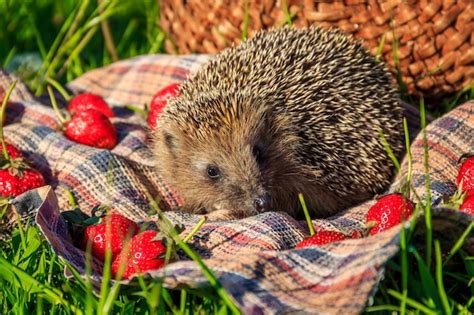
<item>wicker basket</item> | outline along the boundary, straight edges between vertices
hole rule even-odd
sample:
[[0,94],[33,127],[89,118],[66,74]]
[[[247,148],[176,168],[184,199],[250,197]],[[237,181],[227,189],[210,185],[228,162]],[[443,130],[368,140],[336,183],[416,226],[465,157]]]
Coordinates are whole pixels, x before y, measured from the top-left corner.
[[[249,22],[248,27],[249,38],[259,29],[283,25],[290,19],[295,26],[300,27],[317,24],[323,27],[338,27],[362,40],[375,56],[380,46],[382,56],[395,75],[397,69],[393,52],[395,47],[398,55],[400,74],[410,93],[431,96],[458,91],[474,83],[474,2],[470,0],[458,0],[410,1],[395,0],[385,1],[363,0],[327,1],[295,0],[249,0],[248,7]],[[202,0],[160,0],[161,12],[160,25],[170,35],[165,46],[169,53],[214,53],[241,40],[244,27],[244,0],[231,1],[227,0],[208,1]]]

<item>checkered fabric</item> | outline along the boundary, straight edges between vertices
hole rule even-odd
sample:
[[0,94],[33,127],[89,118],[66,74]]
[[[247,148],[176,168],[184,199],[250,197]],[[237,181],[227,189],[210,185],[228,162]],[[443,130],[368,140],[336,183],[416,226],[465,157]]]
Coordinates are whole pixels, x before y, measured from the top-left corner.
[[[32,96],[21,82],[16,88],[7,111],[6,139],[21,149],[27,157],[45,176],[50,185],[25,194],[12,201],[16,210],[26,216],[36,215],[36,222],[55,251],[83,274],[85,270],[84,252],[73,245],[65,223],[59,214],[60,210],[70,209],[64,190],[71,191],[84,212],[88,212],[98,203],[111,203],[120,212],[137,221],[154,220],[148,205],[147,195],[160,198],[162,209],[171,209],[182,204],[178,196],[154,170],[145,118],[124,108],[126,104],[141,106],[149,102],[156,91],[169,83],[182,80],[207,60],[206,56],[171,56],[155,55],[138,57],[95,70],[70,83],[68,87],[75,92],[87,91],[102,95],[113,107],[117,117],[112,119],[119,132],[119,144],[111,151],[97,149],[77,144],[65,138],[60,131],[50,104],[42,104]],[[400,226],[368,238],[346,240],[317,247],[293,249],[308,233],[305,223],[296,221],[285,213],[269,212],[245,219],[220,222],[207,222],[188,244],[199,253],[243,312],[251,314],[301,312],[328,314],[354,314],[362,311],[383,275],[384,265],[399,249]],[[430,173],[435,238],[440,233],[444,236],[459,234],[473,218],[460,212],[436,207],[444,197],[454,192],[458,157],[474,148],[474,102],[468,102],[430,124],[427,129],[430,160]],[[165,285],[170,288],[182,287],[201,288],[209,285],[196,263],[187,259],[172,263],[162,270],[150,274],[155,277],[163,277]],[[364,228],[366,211],[375,202],[371,200],[328,219],[313,220],[315,227],[350,232]],[[413,185],[423,199],[426,193],[422,141],[419,135],[412,141],[413,167]],[[169,210],[166,214],[171,221],[186,225],[185,234],[198,222],[199,216]],[[416,112],[408,108],[407,113],[412,137],[416,135],[419,119]],[[402,169],[389,190],[397,189],[407,168],[407,161],[402,161]],[[0,71],[0,91],[7,88],[13,78]],[[93,280],[100,281],[100,262],[93,260]],[[112,164],[113,182],[107,182],[107,171]],[[472,238],[467,241],[468,251],[474,251],[474,242]]]

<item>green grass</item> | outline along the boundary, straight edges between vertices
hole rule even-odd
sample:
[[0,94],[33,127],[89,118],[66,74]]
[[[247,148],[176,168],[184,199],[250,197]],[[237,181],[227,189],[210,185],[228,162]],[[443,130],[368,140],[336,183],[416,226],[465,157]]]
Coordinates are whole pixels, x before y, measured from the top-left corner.
[[[408,170],[406,182],[402,191],[405,195],[413,194],[417,202],[415,211],[410,221],[409,229],[402,229],[400,237],[400,252],[388,262],[385,277],[380,284],[372,306],[366,308],[366,313],[384,314],[390,312],[402,314],[469,314],[474,311],[474,256],[470,256],[461,248],[467,237],[472,235],[473,221],[466,229],[458,239],[449,243],[446,235],[434,235],[433,230],[429,170],[429,154],[426,135],[426,119],[424,103],[421,99],[420,106],[424,153],[424,169],[426,176],[426,196],[424,204],[411,185],[411,154],[407,123],[404,119],[404,127],[408,161]],[[396,165],[400,165],[391,151],[388,147],[388,153]],[[417,221],[418,213],[423,209],[425,218],[421,221]],[[415,237],[416,232],[419,228],[423,229],[422,237]],[[444,242],[444,249],[440,247]]]
[[0,264],[0,314],[41,314],[48,312],[57,314],[88,313],[92,310],[98,314],[130,314],[135,312],[143,314],[162,314],[166,313],[181,314],[191,314],[201,312],[210,313],[231,314],[231,310],[212,288],[208,291],[196,292],[189,290],[181,290],[171,291],[164,288],[159,280],[145,280],[141,278],[138,285],[131,287],[124,287],[119,284],[109,287],[106,283],[104,291],[100,298],[93,294],[91,282],[81,278],[76,272],[73,279],[68,279],[62,274],[66,263],[55,255],[36,227],[28,226],[14,231],[11,241],[1,243]]
[[[165,35],[156,25],[159,9],[155,0],[120,1],[116,0],[85,0],[81,1],[73,0],[54,1],[50,0],[27,1],[3,0],[0,3],[0,52],[0,64],[19,75],[22,80],[28,84],[37,95],[44,93],[48,76],[64,83],[71,80],[92,69],[111,63],[116,58],[123,59],[143,54],[162,52]],[[101,30],[103,22],[108,24],[111,31],[109,35]],[[99,11],[98,2],[102,4]]]
[[[143,54],[162,52],[165,35],[156,24],[159,9],[155,0],[120,1],[116,0],[104,1],[45,0],[25,1],[2,0],[0,6],[0,65],[17,74],[38,95],[45,93],[48,79],[53,79],[63,84],[92,69],[109,64],[115,60],[128,58]],[[36,314],[51,313],[58,314],[77,313],[152,314],[231,313],[236,311],[227,294],[195,253],[170,230],[170,234],[184,251],[202,267],[212,286],[209,290],[166,290],[158,280],[147,280],[140,278],[137,285],[128,288],[117,284],[111,287],[104,283],[101,298],[93,294],[91,282],[75,273],[73,279],[66,278],[63,273],[66,262],[55,255],[36,227],[32,226],[17,226],[10,241],[0,243],[0,314]],[[474,257],[468,255],[462,248],[465,238],[474,231],[472,223],[459,239],[447,245],[436,235],[431,233],[431,207],[418,202],[416,213],[423,209],[427,215],[422,223],[411,220],[410,227],[401,234],[400,251],[387,265],[385,279],[380,283],[372,305],[366,308],[365,313],[436,314],[467,313],[474,311]],[[434,116],[439,116],[467,100],[474,98],[474,87],[470,87],[454,95],[438,99],[438,106],[429,108]],[[405,93],[406,89],[399,75],[400,92],[403,99],[413,103],[413,98]],[[424,239],[414,238],[415,232],[423,226],[428,230]],[[291,24],[292,18],[285,1],[283,7],[287,24]],[[242,38],[247,38],[248,12],[246,8],[246,20]],[[428,151],[425,157],[425,169],[429,169]],[[108,23],[110,32],[103,31],[103,23]],[[396,59],[397,43],[394,43],[394,55]]]

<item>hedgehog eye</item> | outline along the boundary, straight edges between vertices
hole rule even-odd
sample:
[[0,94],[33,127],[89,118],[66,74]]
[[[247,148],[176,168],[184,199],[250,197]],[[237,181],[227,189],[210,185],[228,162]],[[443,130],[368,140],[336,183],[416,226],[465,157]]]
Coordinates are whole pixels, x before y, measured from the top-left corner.
[[214,180],[218,180],[220,177],[221,176],[220,171],[218,167],[214,165],[208,165],[207,168],[207,174],[210,179]]

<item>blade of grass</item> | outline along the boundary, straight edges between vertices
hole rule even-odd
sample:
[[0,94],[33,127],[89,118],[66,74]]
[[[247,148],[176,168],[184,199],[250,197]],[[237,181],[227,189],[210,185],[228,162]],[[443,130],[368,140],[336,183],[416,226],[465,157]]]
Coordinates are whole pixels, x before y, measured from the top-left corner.
[[430,186],[429,165],[428,143],[427,139],[426,126],[426,116],[424,100],[425,99],[421,98],[420,103],[421,124],[422,128],[423,142],[423,161],[425,176],[425,181],[426,191],[424,215],[425,215],[426,235],[426,258],[428,269],[431,265],[432,247],[432,227],[431,204],[431,190]]
[[46,71],[49,65],[51,60],[56,52],[62,40],[64,35],[69,28],[75,16],[75,9],[69,15],[56,36],[55,39],[46,56],[43,60],[43,62],[39,70],[36,74],[32,82],[32,87],[34,88],[38,86],[40,78]]
[[184,315],[185,315],[185,311],[187,300],[187,294],[186,290],[181,290],[180,303],[180,309],[179,314]]
[[157,212],[159,220],[156,222],[160,225],[160,229],[169,235],[173,240],[192,260],[196,262],[211,285],[216,291],[219,296],[231,311],[234,314],[240,314],[240,310],[236,307],[233,301],[230,297],[226,291],[222,286],[215,275],[203,261],[195,251],[190,248],[187,244],[182,241],[174,227],[171,223],[163,214],[163,213],[154,199],[146,189],[144,193],[147,197],[150,203],[150,206]]
[[[402,279],[402,296],[400,308],[400,315],[404,315],[406,311],[406,302],[408,295],[408,284],[409,270],[407,254],[406,231],[404,227],[400,231],[400,249],[401,257]],[[404,225],[404,221],[402,221],[402,227]]]
[[187,244],[182,242],[175,230],[174,232],[170,233],[172,237],[181,249],[193,260],[198,264],[211,285],[216,291],[218,295],[222,298],[223,302],[227,305],[233,314],[241,314],[239,310],[234,303],[220,283],[214,274],[207,266],[202,260]]
[[94,296],[93,290],[93,286],[91,278],[92,270],[92,242],[87,242],[85,254],[85,274],[86,296],[86,304],[85,306],[86,314],[92,314],[93,310],[97,309],[97,302]]
[[399,63],[398,49],[399,45],[399,38],[395,35],[395,30],[392,26],[391,30],[393,35],[392,46],[393,59],[394,63],[394,67],[396,71],[396,76],[397,82],[399,86],[400,94],[405,95],[406,95],[408,90],[407,86],[403,80],[402,74]]
[[166,38],[166,36],[164,32],[160,31],[156,36],[154,41],[153,41],[151,46],[148,52],[148,54],[155,54],[160,51],[160,47],[161,47],[163,43]]
[[113,285],[108,294],[103,305],[102,312],[105,314],[110,314],[113,308],[115,302],[119,293],[121,286],[120,282],[116,281]]
[[[52,304],[56,304],[58,303],[69,308],[78,314],[82,314],[82,310],[77,308],[73,305],[71,305],[62,297],[62,293],[57,289],[46,285],[38,281],[24,271],[11,264],[6,260],[0,256],[0,270],[3,270],[0,273],[0,277],[2,277],[6,280],[12,282],[11,276],[19,277],[18,279],[22,284],[23,286],[27,286],[32,289],[32,292],[37,292],[39,296],[41,296],[46,299]],[[10,279],[6,277],[10,275]]]
[[9,204],[7,203],[3,205],[0,206],[2,207],[1,210],[2,208],[0,215],[0,221],[1,221],[9,208]]
[[44,313],[43,298],[38,295],[37,298],[36,314],[38,314],[39,315]]
[[[432,310],[420,303],[412,299],[408,298],[406,298],[406,303],[412,307],[426,314],[432,314],[434,315],[439,314],[436,311]],[[396,291],[388,288],[387,293],[400,300],[404,298],[403,295]]]
[[463,233],[456,242],[449,252],[449,253],[446,259],[445,260],[443,265],[446,265],[451,258],[456,254],[465,242],[466,238],[470,235],[470,233],[474,226],[474,222],[471,222],[468,227],[467,227]]
[[178,308],[175,306],[172,298],[168,291],[166,289],[162,288],[161,292],[162,294],[162,298],[170,309],[173,314],[177,314],[178,312]]
[[298,195],[305,217],[309,229],[310,235],[311,236],[312,236],[316,233],[315,232],[311,219],[310,215],[305,202],[304,197],[302,193],[299,193]]
[[[96,32],[101,20],[110,16],[113,14],[113,10],[108,7],[104,11],[104,15],[97,17],[98,9],[95,9],[94,11],[79,29],[67,33],[62,43],[53,59],[49,65],[46,71],[46,77],[57,77],[54,74],[56,69],[60,64],[66,52],[72,49],[77,52],[78,51],[82,51],[83,47],[79,49],[77,48],[80,44],[84,45],[90,40],[85,37],[90,37],[90,33],[91,29],[97,29],[92,33]],[[81,9],[76,18],[80,15],[83,15]],[[71,58],[71,53],[67,59],[75,59],[75,57]],[[64,63],[62,68],[65,68]],[[82,21],[82,16],[80,18]],[[86,1],[89,3],[89,0]]]
[[287,25],[291,26],[293,25],[292,20],[291,14],[290,14],[288,6],[286,0],[282,0],[281,3],[285,16],[286,21]]
[[438,291],[443,307],[445,315],[446,314],[452,314],[451,308],[449,304],[449,300],[447,296],[446,292],[444,288],[443,278],[442,259],[441,248],[439,240],[435,240],[434,244],[435,246],[436,268],[436,281],[438,289]]
[[[101,20],[101,27],[106,46],[109,53],[111,57],[114,62],[118,60],[119,59],[116,47],[114,41],[107,18],[105,18]],[[103,6],[104,0],[97,0],[99,4],[98,8],[99,10],[99,15],[103,16],[104,10],[104,4]]]
[[382,130],[379,130],[379,135],[381,139],[381,141],[387,153],[391,159],[396,169],[397,173],[400,171],[400,164],[398,160],[392,150]]
[[46,81],[50,84],[62,95],[64,99],[68,102],[71,100],[71,95],[64,89],[60,83],[52,78],[48,77],[47,76]]
[[[163,288],[162,283],[162,279],[156,280],[154,279],[152,283],[152,287],[148,296],[147,302],[150,308],[151,309],[156,310],[160,307],[159,303],[161,302],[161,295],[166,295],[164,294],[168,293],[166,289]],[[172,303],[173,307],[174,308],[175,308],[174,303]]]
[[117,46],[117,50],[121,52],[125,50],[126,45],[135,32],[138,27],[138,23],[136,19],[133,19],[129,21],[125,30],[120,38],[120,40]]
[[[86,281],[72,265],[66,260],[64,260],[64,263],[68,269],[69,269],[72,274],[74,279],[78,285],[86,290],[87,290],[87,285]],[[50,282],[52,281],[47,281]]]
[[412,173],[412,156],[411,151],[410,138],[407,121],[406,117],[403,118],[403,123],[405,139],[405,143],[407,158],[408,167],[407,174],[407,183],[409,184],[411,183]]
[[201,218],[196,226],[191,231],[183,240],[184,243],[190,242],[189,241],[198,231],[206,221],[207,220],[207,216],[206,218],[205,216]]
[[16,52],[17,48],[14,46],[9,52],[3,62],[2,68],[6,68],[7,66],[13,58]]
[[[174,250],[174,248],[173,244],[168,245],[170,246],[166,246],[166,248],[165,261],[164,266],[167,266],[169,263],[171,259],[172,254]],[[158,298],[157,305],[160,306],[162,297],[167,298],[163,295],[168,293],[167,290],[162,287],[162,281],[160,281],[159,285],[161,294],[160,294]],[[166,268],[163,274],[163,280],[166,276]]]
[[441,308],[441,301],[439,298],[435,282],[430,271],[425,262],[418,252],[414,246],[409,246],[409,250],[414,256],[417,262],[418,272],[421,278],[422,288],[423,286],[423,292],[427,299],[431,299],[437,308]]
[[71,37],[78,28],[85,14],[90,2],[90,0],[85,0],[81,1],[80,6],[77,13],[74,17],[74,19],[72,23],[68,29],[66,34],[64,37],[64,41],[65,41]]
[[249,20],[248,1],[249,0],[244,0],[244,16],[243,23],[242,40],[243,42],[247,40],[248,32]]
[[58,72],[58,76],[61,76],[65,72],[67,67],[71,64],[72,60],[78,57],[79,55],[84,49],[98,30],[99,26],[95,26],[89,30],[76,47],[71,53],[66,60],[63,65]]
[[[71,25],[77,15],[76,14],[76,10],[73,10],[69,15],[56,36],[54,41],[49,50],[45,59],[44,59],[42,67],[41,67],[39,72],[40,72],[45,69],[43,68],[48,66],[50,62],[57,50],[63,38],[67,31],[71,30]],[[80,3],[81,7],[85,4],[87,5],[87,1],[83,1]],[[80,8],[77,10],[81,10]]]
[[35,20],[29,8],[24,4],[22,4],[22,8],[26,14],[29,22],[31,26],[30,30],[31,29],[33,33],[42,59],[46,58],[47,55],[45,46],[41,34],[36,25]]
[[1,106],[0,117],[0,139],[2,147],[2,151],[4,158],[8,161],[10,158],[6,148],[6,145],[4,137],[3,129],[3,125],[5,118],[5,113],[8,101],[16,85],[17,81],[15,80],[14,80],[8,89]]
[[368,307],[363,311],[368,312],[377,312],[390,311],[398,313],[400,310],[401,309],[397,306],[391,305],[379,305],[375,306]]
[[[53,44],[48,53],[43,65],[38,72],[38,76],[44,75],[44,73],[46,77],[55,77],[54,72],[56,67],[60,62],[63,56],[66,52],[68,48],[68,42],[70,42],[70,38],[76,31],[87,10],[90,0],[83,0],[80,4],[76,14],[74,10],[64,24],[57,36]],[[43,90],[42,86],[39,81],[39,77],[37,77],[36,84],[36,91],[35,93],[37,97],[42,94]]]
[[443,269],[443,275],[446,276],[450,277],[458,281],[458,282],[462,282],[466,284],[468,284],[471,279],[471,278],[464,273],[456,273],[447,271]]
[[23,249],[23,251],[26,251],[27,247],[27,244],[24,230],[23,225],[21,221],[21,216],[18,215],[16,219],[17,219],[18,229],[20,236],[21,242]]
[[154,34],[153,33],[156,28],[156,17],[160,15],[159,9],[160,9],[159,5],[157,6],[153,6],[151,5],[151,1],[145,1],[144,3],[145,7],[146,21],[146,33],[148,41],[151,44],[153,41]]
[[385,43],[386,33],[383,34],[378,46],[375,57],[376,61],[379,61],[381,57],[383,50],[384,45]]
[[63,126],[64,126],[66,122],[66,120],[62,114],[61,113],[57,104],[56,99],[54,95],[54,93],[51,87],[48,84],[47,89],[51,102],[52,106],[55,112],[57,118],[62,127]]

